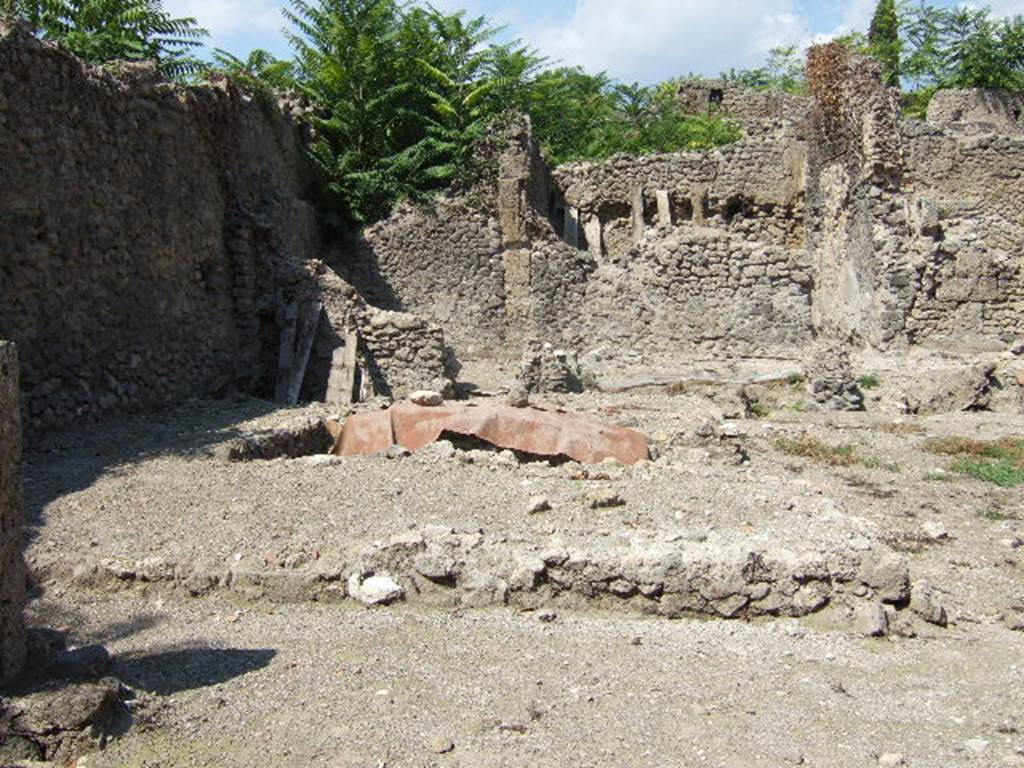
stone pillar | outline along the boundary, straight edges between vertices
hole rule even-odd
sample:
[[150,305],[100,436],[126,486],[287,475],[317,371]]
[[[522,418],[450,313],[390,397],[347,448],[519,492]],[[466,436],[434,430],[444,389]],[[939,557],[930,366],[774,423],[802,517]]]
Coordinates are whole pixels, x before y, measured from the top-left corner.
[[670,199],[668,191],[659,189],[656,193],[659,221],[659,226],[668,228],[673,225]]
[[705,203],[707,199],[708,192],[706,188],[699,188],[694,190],[691,196],[691,205],[693,212],[692,218],[694,223],[698,225],[703,225],[706,223],[705,208]]
[[598,259],[603,256],[604,251],[603,244],[603,228],[601,220],[598,216],[593,216],[586,220],[584,227],[584,231],[589,251],[591,255]]
[[530,292],[532,252],[527,248],[507,249],[503,254],[504,279],[505,285],[506,340],[513,346],[521,345],[530,332]]
[[564,239],[566,243],[575,248],[579,247],[580,243],[579,232],[580,234],[579,215],[579,210],[572,206],[566,205],[564,217]]
[[18,471],[21,457],[21,434],[19,404],[19,373],[16,349],[13,343],[0,341],[0,683],[16,676],[22,670],[26,653],[25,633],[22,616],[25,599],[26,574],[22,554],[24,517]]
[[634,243],[638,243],[643,240],[645,233],[644,208],[644,202],[643,187],[638,187],[633,191],[632,200],[632,234]]

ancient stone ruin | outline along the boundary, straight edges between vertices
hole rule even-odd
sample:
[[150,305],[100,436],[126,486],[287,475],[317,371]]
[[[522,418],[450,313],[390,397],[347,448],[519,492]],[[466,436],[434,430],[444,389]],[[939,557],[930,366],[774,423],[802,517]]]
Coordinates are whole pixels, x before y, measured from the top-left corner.
[[[926,765],[1021,764],[1020,656],[1024,385],[1024,148],[1018,95],[972,91],[938,93],[926,121],[908,120],[875,63],[834,44],[811,49],[808,99],[703,80],[681,82],[678,98],[688,111],[736,120],[744,138],[720,149],[549,166],[526,117],[511,118],[487,138],[477,183],[421,205],[406,204],[349,243],[326,242],[318,218],[305,129],[284,106],[253,99],[225,80],[187,88],[162,81],[147,64],[95,69],[15,26],[0,29],[0,339],[0,367],[0,765],[72,760],[91,747],[90,765],[330,765],[683,764],[680,754],[732,765],[877,765]],[[831,737],[803,738],[809,709]]]

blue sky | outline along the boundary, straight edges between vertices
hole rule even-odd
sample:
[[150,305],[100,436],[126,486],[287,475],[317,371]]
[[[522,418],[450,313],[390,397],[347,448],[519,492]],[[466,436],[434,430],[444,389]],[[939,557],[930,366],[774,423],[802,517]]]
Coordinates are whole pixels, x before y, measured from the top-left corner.
[[[518,0],[434,0],[434,5],[447,10],[464,9],[473,15],[486,15],[508,28],[508,35],[521,38],[554,60],[594,71],[604,70],[622,81],[652,82],[692,72],[715,75],[726,69],[758,66],[772,46],[791,43],[807,44],[814,39],[866,28],[876,0]],[[164,0],[165,9],[175,14],[195,16],[212,34],[212,44],[242,56],[257,46],[287,58],[290,51],[280,31],[284,25],[280,12],[284,0]],[[993,0],[988,3],[999,14],[1024,14],[1024,0]],[[938,0],[937,4],[953,4],[954,0]]]

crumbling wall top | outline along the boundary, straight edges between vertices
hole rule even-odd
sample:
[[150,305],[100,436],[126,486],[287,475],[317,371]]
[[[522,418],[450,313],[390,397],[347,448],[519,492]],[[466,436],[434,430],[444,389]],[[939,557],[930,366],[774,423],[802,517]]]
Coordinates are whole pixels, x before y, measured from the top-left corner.
[[798,122],[806,118],[809,108],[809,102],[807,98],[775,89],[755,88],[740,86],[723,79],[691,79],[681,81],[678,86],[678,97],[681,107],[687,114],[698,115],[715,114],[742,121],[779,120]]
[[1024,94],[1002,91],[978,89],[951,89],[937,92],[929,105],[927,121],[931,126],[952,130],[982,127],[992,133],[1016,135],[1024,134]]

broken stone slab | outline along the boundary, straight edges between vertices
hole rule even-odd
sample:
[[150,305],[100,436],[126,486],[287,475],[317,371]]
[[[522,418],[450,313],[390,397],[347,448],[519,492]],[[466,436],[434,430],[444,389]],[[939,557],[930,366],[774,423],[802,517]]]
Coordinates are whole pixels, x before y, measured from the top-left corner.
[[624,506],[626,502],[622,498],[616,490],[609,488],[599,488],[589,491],[587,498],[588,504],[591,509],[606,509]]
[[875,638],[887,636],[889,629],[889,619],[884,605],[880,603],[871,603],[859,606],[855,611],[854,624],[857,632],[865,637]]
[[804,377],[803,371],[793,368],[782,371],[743,378],[725,376],[709,371],[699,371],[675,373],[655,374],[624,379],[597,379],[598,391],[609,393],[622,393],[645,389],[663,388],[673,386],[683,387],[690,386],[732,386],[736,387],[782,383]]
[[347,586],[350,597],[363,604],[369,606],[387,605],[402,599],[405,593],[403,588],[392,578],[386,574],[375,574],[367,575],[356,573],[348,579]]
[[905,603],[910,597],[910,586],[908,569],[904,560],[894,553],[873,550],[866,554],[861,563],[861,579],[864,584],[872,589],[883,603],[896,604]]
[[948,625],[948,616],[946,611],[939,601],[936,593],[927,581],[915,582],[911,591],[910,607],[913,612],[926,622],[943,628]]
[[22,697],[6,701],[0,711],[0,765],[23,765],[32,760],[46,761],[47,765],[71,765],[84,755],[98,748],[109,738],[124,732],[131,723],[131,717],[124,702],[136,697],[134,693],[110,678],[98,682],[77,683],[57,685]]

